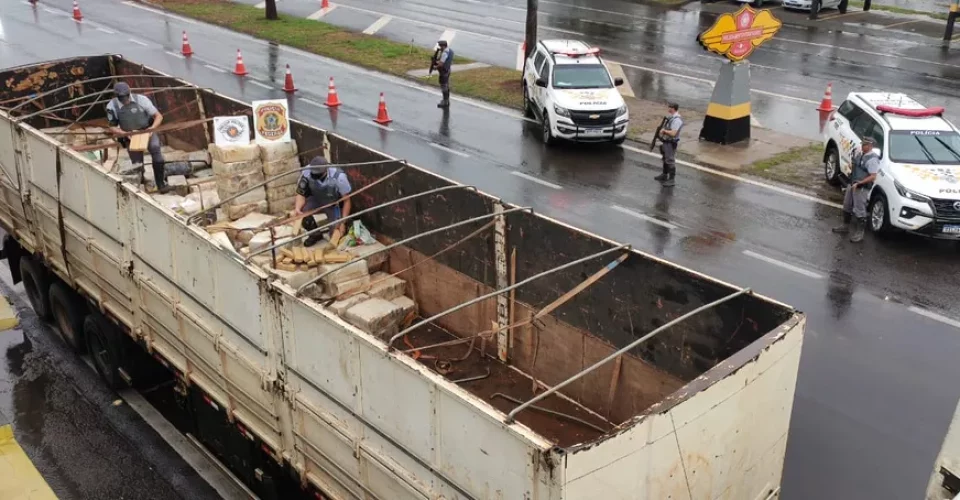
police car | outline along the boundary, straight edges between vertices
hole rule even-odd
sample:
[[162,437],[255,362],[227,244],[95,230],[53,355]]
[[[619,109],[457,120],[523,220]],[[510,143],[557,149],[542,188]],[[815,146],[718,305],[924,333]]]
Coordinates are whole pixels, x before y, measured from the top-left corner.
[[941,238],[960,239],[960,131],[943,117],[943,108],[928,108],[904,94],[853,92],[830,117],[824,129],[824,174],[830,184],[845,183],[851,174],[853,152],[860,148],[862,137],[873,137],[881,156],[880,169],[872,190],[868,209],[869,225],[872,231],[879,233],[895,228]]
[[599,50],[577,40],[543,40],[538,43],[526,61],[524,69],[523,86],[525,113],[528,118],[535,118],[542,124],[542,141],[549,145],[561,139],[583,142],[607,142],[622,143],[626,137],[629,115],[625,102],[616,87],[624,84],[622,79],[612,77],[599,55]]

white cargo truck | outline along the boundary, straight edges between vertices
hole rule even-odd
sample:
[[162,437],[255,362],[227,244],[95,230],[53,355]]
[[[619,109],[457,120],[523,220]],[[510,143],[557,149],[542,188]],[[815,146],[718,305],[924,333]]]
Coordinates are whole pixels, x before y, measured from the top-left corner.
[[[778,498],[805,324],[803,314],[786,305],[537,214],[317,128],[290,121],[292,143],[215,147],[212,117],[249,117],[251,106],[110,54],[59,60],[0,71],[0,224],[6,232],[2,253],[39,317],[52,319],[68,344],[89,354],[107,384],[138,387],[164,380],[176,388],[171,421],[198,439],[261,498],[558,500],[565,499],[762,499]],[[194,163],[174,193],[157,195],[131,175],[125,154],[104,131],[103,105],[119,79],[152,98],[165,116],[161,142]],[[301,222],[285,216],[289,182],[318,153],[341,166],[353,185],[350,246],[325,241],[304,248]]]

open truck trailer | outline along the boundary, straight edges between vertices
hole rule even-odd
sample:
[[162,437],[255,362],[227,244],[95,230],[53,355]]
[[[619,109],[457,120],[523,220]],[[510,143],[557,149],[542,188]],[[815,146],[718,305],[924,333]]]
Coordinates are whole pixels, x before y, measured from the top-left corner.
[[[285,146],[224,149],[212,146],[212,116],[250,116],[251,106],[112,54],[52,61],[0,71],[0,166],[3,170],[0,221],[7,234],[2,252],[40,317],[51,318],[69,345],[90,353],[101,376],[112,386],[175,383],[177,427],[194,435],[261,498],[412,499],[767,499],[779,492],[805,322],[803,314],[786,305],[543,216],[320,129],[292,120],[292,142]],[[377,242],[313,257],[302,248],[303,229],[257,198],[239,214],[232,203],[276,176],[256,175],[237,194],[226,156],[266,167],[284,160],[292,177],[325,145],[331,163],[342,165],[354,188],[353,211]],[[202,165],[192,166],[186,187],[202,207],[187,210],[117,172],[127,154],[99,131],[113,84],[121,79],[150,96],[165,115],[162,142]],[[220,200],[203,200],[204,162],[212,163]],[[250,216],[263,218],[249,231],[235,225]]]

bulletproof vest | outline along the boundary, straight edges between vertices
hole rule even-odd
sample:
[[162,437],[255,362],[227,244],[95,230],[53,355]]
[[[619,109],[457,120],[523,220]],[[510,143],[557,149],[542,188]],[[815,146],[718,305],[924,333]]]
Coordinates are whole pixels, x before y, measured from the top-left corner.
[[125,105],[118,100],[119,109],[118,114],[118,120],[120,128],[124,131],[128,132],[146,129],[150,124],[150,119],[145,109],[139,105],[131,94],[130,102]]
[[340,198],[337,185],[335,180],[338,176],[343,174],[343,171],[334,167],[328,168],[328,174],[326,180],[313,178],[310,174],[310,171],[304,171],[302,175],[307,180],[310,190],[310,196],[307,202],[307,209],[313,209],[333,203]]
[[443,72],[449,72],[451,71],[454,54],[453,50],[448,47],[443,51],[447,53],[447,58],[443,65]]
[[[677,118],[680,118],[678,113],[667,118],[667,122],[665,128],[669,130],[675,130],[672,128]],[[669,137],[664,141],[675,142],[679,142],[680,136],[680,131],[683,127],[682,123],[681,126],[677,129],[677,133],[674,137]]]
[[878,155],[874,150],[866,154],[861,154],[857,157],[851,177],[854,182],[867,178],[870,174],[866,167],[867,160]]

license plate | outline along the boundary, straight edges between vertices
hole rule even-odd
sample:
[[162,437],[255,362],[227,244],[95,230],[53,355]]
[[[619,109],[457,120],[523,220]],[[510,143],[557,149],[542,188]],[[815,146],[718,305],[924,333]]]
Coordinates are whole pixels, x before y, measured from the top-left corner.
[[960,234],[960,225],[944,225],[942,231],[942,233],[953,234]]
[[595,136],[604,135],[605,132],[601,129],[584,129],[581,133],[582,135],[586,135]]

